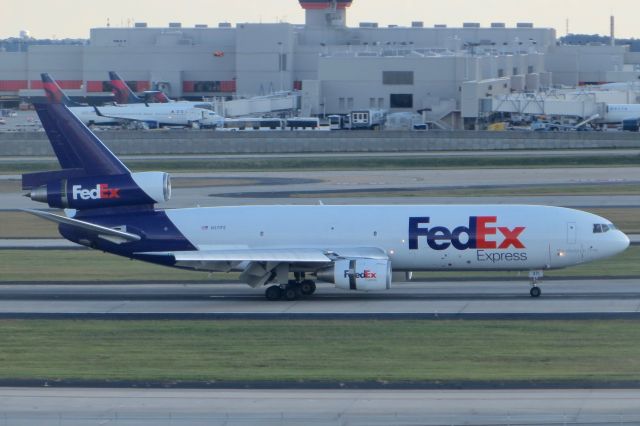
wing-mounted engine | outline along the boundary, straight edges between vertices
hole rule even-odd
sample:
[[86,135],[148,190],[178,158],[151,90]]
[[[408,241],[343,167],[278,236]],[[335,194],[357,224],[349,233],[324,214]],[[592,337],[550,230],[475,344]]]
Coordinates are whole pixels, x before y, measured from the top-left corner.
[[44,185],[32,189],[28,195],[32,200],[45,203],[54,208],[85,209],[153,204],[168,201],[171,195],[171,184],[169,174],[161,172],[143,172],[138,173],[98,176],[81,176],[49,181]]
[[357,259],[339,259],[335,261],[331,267],[319,271],[316,273],[318,280],[330,283],[334,283],[338,288],[356,291],[384,291],[391,288],[392,275],[391,270],[391,261],[382,259],[372,259],[361,258]]

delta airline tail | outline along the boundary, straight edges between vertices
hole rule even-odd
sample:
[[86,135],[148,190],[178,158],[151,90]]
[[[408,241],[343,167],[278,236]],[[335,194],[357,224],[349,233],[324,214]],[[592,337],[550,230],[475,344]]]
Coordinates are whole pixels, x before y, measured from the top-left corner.
[[77,107],[82,105],[70,99],[62,90],[55,80],[47,73],[42,73],[41,78],[43,85],[47,98],[50,103],[61,103],[69,107]]
[[151,91],[146,91],[144,92],[146,97],[151,99],[156,103],[168,103],[173,102],[165,93],[160,90],[149,90]]
[[134,93],[123,78],[115,71],[110,71],[109,76],[116,102],[119,104],[134,104],[147,103],[149,100],[155,103],[167,103],[171,101],[164,92],[157,90],[149,90],[144,92],[145,97],[141,98]]
[[117,72],[113,71],[109,71],[109,76],[116,102],[119,104],[124,104],[145,103],[145,100],[137,96],[130,88],[126,83],[125,80],[120,77]]

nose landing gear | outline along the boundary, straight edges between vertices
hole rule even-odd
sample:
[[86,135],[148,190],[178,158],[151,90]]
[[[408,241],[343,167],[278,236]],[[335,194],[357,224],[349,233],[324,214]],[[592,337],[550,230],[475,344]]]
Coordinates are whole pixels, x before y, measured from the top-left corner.
[[536,285],[535,285],[530,289],[530,293],[531,297],[536,298],[540,297],[541,293],[541,289]]
[[540,297],[542,292],[541,291],[540,287],[538,287],[538,283],[543,276],[543,271],[537,270],[539,271],[531,271],[529,272],[530,284],[531,284],[530,295],[531,297],[536,298]]

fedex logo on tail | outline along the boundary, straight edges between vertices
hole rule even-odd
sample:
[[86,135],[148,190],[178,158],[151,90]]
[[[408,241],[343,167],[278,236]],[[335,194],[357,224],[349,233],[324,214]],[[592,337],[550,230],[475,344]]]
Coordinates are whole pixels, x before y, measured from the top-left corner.
[[512,247],[516,249],[526,249],[520,238],[521,234],[525,231],[526,227],[516,227],[512,228],[501,226],[496,226],[498,220],[497,216],[470,216],[468,226],[460,226],[452,230],[446,227],[440,226],[429,227],[424,225],[430,224],[430,217],[409,217],[409,250],[419,250],[419,237],[426,237],[426,242],[431,249],[440,251],[445,250],[452,246],[457,250],[478,249],[494,249],[505,250]]
[[75,200],[81,199],[82,200],[113,199],[117,199],[120,198],[119,189],[115,188],[109,188],[108,184],[98,184],[95,188],[89,189],[85,189],[80,185],[73,185],[72,190],[72,198]]

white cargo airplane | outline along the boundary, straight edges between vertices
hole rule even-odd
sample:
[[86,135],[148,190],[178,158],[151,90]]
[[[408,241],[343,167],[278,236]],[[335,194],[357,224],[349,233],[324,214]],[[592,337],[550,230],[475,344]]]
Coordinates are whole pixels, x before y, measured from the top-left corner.
[[62,168],[58,171],[23,174],[23,186],[32,200],[46,203],[53,208],[75,209],[73,218],[35,210],[29,212],[59,224],[59,232],[70,241],[121,256],[178,268],[203,271],[240,271],[240,280],[255,288],[267,286],[266,297],[271,300],[283,298],[289,300],[314,293],[316,286],[311,277],[349,291],[379,291],[389,289],[397,277],[404,282],[413,271],[530,271],[532,297],[542,294],[537,284],[544,270],[568,267],[616,255],[628,247],[629,239],[608,220],[590,213],[558,207],[515,205],[272,206],[194,208],[163,210],[154,205],[168,200],[171,192],[169,175],[159,172],[133,173],[87,128],[62,104],[35,105]]

